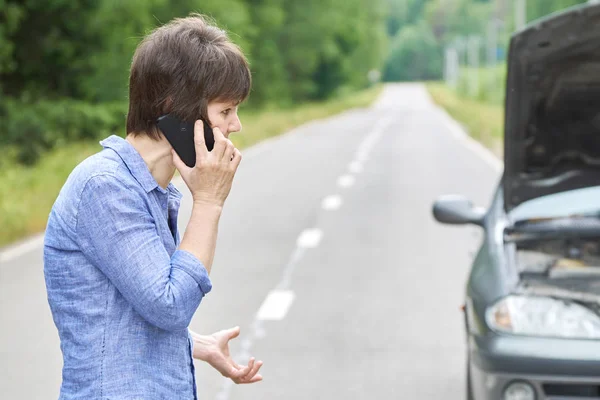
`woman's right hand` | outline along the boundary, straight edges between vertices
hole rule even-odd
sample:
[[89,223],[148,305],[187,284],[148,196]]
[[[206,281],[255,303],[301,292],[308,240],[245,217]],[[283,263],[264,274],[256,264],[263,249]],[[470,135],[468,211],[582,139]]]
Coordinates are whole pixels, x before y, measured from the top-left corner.
[[206,146],[203,131],[203,124],[202,120],[196,120],[194,127],[194,140],[196,155],[196,165],[190,169],[179,157],[173,149],[172,151],[174,164],[188,187],[195,203],[213,205],[222,207],[230,192],[234,176],[241,161],[242,156],[238,149],[234,147],[233,143],[223,135],[219,128],[213,128],[215,143],[213,150],[209,152]]

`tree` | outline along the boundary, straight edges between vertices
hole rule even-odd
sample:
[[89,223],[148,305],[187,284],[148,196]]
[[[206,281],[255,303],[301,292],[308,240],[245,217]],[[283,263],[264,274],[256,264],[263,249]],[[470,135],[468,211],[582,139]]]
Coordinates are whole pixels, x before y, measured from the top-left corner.
[[442,54],[441,49],[430,28],[423,20],[417,24],[404,27],[394,38],[391,46],[390,53],[384,72],[384,80],[389,81],[406,81],[440,79],[442,72]]

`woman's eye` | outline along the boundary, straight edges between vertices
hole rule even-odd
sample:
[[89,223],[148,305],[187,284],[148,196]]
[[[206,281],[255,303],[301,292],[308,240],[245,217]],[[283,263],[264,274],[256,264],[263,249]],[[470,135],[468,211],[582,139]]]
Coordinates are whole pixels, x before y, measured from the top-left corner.
[[222,113],[223,115],[228,116],[230,112],[230,109],[229,109],[222,111]]

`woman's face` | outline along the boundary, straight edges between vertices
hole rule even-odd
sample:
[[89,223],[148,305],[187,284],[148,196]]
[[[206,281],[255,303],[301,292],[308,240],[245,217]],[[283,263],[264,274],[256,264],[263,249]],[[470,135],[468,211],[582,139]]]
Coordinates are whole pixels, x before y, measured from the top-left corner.
[[208,104],[207,109],[208,116],[213,128],[218,127],[226,138],[228,138],[230,133],[234,132],[238,132],[242,130],[242,126],[237,113],[238,111],[238,106],[234,103],[212,102]]

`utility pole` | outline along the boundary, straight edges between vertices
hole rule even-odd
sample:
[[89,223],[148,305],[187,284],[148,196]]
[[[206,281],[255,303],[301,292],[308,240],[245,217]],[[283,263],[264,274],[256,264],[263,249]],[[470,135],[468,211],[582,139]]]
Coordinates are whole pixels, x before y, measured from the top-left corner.
[[496,66],[497,56],[498,30],[497,21],[494,17],[493,19],[488,22],[487,27],[487,58],[488,66],[491,67]]
[[526,24],[526,0],[515,0],[515,26],[516,30],[521,30]]
[[[497,44],[498,40],[497,23],[496,18],[492,18],[487,25],[487,61],[488,67],[490,71],[494,68],[497,62]],[[493,72],[489,74],[489,81],[487,82],[489,90],[493,91],[495,87],[496,83],[494,79],[494,74]]]
[[461,35],[454,40],[455,45],[454,46],[457,52],[457,56],[458,60],[457,65],[457,78],[460,82],[463,72],[460,66],[467,65],[466,57],[465,56],[467,47],[467,43],[465,38]]
[[[500,35],[500,27],[505,28],[505,24],[502,20],[492,17],[494,18],[490,19],[487,25],[487,63],[489,68],[492,68],[496,66],[498,61],[498,52],[500,41],[499,39]],[[490,84],[490,90],[494,89],[497,83],[495,80],[495,74],[491,73],[490,76],[489,86]]]
[[469,77],[469,92],[472,97],[477,96],[479,89],[479,62],[480,44],[481,38],[476,35],[471,35],[468,39],[468,61],[471,68],[471,73]]
[[445,50],[445,70],[444,68],[446,84],[455,90],[457,89],[458,81],[459,60],[458,53],[455,47],[451,46],[447,46]]

